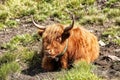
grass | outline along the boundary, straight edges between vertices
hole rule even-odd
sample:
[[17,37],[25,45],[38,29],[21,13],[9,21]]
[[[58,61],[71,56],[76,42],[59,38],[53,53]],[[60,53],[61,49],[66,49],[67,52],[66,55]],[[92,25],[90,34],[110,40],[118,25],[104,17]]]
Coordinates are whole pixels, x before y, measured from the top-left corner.
[[[114,5],[120,1],[118,0],[108,0],[105,5],[100,8],[100,10],[98,6],[96,6],[96,0],[60,0],[62,1],[56,0],[7,0],[3,3],[5,4],[0,4],[0,30],[4,29],[5,28],[11,28],[18,27],[21,22],[20,20],[24,17],[26,17],[27,15],[28,19],[26,19],[30,22],[31,20],[30,15],[33,15],[36,21],[43,22],[47,20],[48,19],[52,19],[59,22],[64,24],[69,23],[71,21],[68,14],[64,11],[68,10],[74,14],[75,14],[75,18],[76,22],[81,24],[84,25],[96,25],[100,26],[106,23],[107,22],[112,22],[112,25],[114,26],[109,26],[109,28],[105,31],[104,31],[102,35],[105,36],[109,37],[113,37],[112,40],[105,37],[102,38],[107,42],[111,41],[116,43],[119,44],[120,44],[120,17],[120,12],[119,7],[117,7]],[[2,45],[2,46],[8,51],[1,56],[0,57],[0,80],[7,80],[9,74],[15,73],[16,72],[21,71],[21,67],[24,65],[27,65],[27,67],[30,67],[35,65],[39,63],[41,59],[39,57],[36,50],[32,49],[33,45],[38,42],[37,41],[39,37],[36,35],[25,34],[21,35],[17,35],[10,40],[11,41]],[[65,75],[61,77],[61,79],[59,80],[99,80],[99,79],[96,75],[91,72],[92,66],[85,63],[80,63],[79,66],[77,66],[69,71],[67,71]],[[19,21],[15,20],[18,19],[19,19]],[[21,64],[22,62],[22,66]]]
[[29,35],[31,34],[25,34],[21,35],[18,35],[12,38],[10,42],[4,45],[3,44],[4,48],[6,48],[10,50],[16,50],[18,46],[24,46],[28,45],[34,41],[34,37],[32,36]]
[[8,80],[8,75],[11,74],[12,74],[19,71],[20,69],[20,67],[18,63],[16,62],[9,62],[11,63],[4,64],[1,66],[0,67],[0,80]]
[[3,64],[12,62],[16,60],[16,54],[7,53],[2,56],[0,56],[0,66]]
[[[13,27],[18,26],[19,22],[18,24],[15,20],[15,18],[20,18],[26,16],[34,15],[35,19],[39,21],[44,21],[49,18],[53,18],[53,19],[65,24],[70,22],[69,16],[68,15],[65,11],[66,9],[70,11],[75,14],[77,19],[79,19],[78,22],[79,23],[84,24],[82,25],[89,24],[96,24],[101,25],[106,22],[107,18],[112,18],[120,16],[120,12],[119,8],[111,8],[109,7],[119,1],[115,0],[109,0],[106,4],[106,8],[99,10],[97,6],[95,4],[96,1],[94,0],[86,0],[88,1],[80,0],[61,0],[63,1],[55,0],[51,1],[46,0],[42,0],[38,1],[32,0],[28,1],[30,0],[7,0],[4,5],[2,4],[0,4],[0,17],[1,17],[0,21],[2,21],[0,28],[2,29],[5,27],[3,26],[9,27]],[[105,14],[103,13],[104,11],[105,13]],[[11,19],[12,17],[12,21]]]
[[116,17],[115,20],[115,24],[120,26],[120,17]]
[[0,21],[5,25],[0,25],[1,30],[3,28],[5,28],[2,26],[6,25],[8,27],[13,27],[17,26],[17,21],[16,23],[15,18],[20,18],[21,17],[30,15],[35,13],[36,11],[35,12],[36,6],[35,7],[36,3],[32,0],[6,0],[4,4],[0,4],[0,18],[1,16]]
[[106,6],[109,7],[113,7],[111,6],[119,0],[109,0],[108,2],[107,0]]
[[5,26],[12,27],[17,27],[18,24],[17,21],[13,20],[7,20],[9,21],[6,20],[5,24],[7,25]]
[[91,16],[85,16],[80,20],[80,24],[85,24],[83,25],[87,24],[90,24],[103,25],[103,24],[106,20],[106,16],[102,15],[93,15]]
[[[21,60],[25,60],[25,61],[33,57],[33,56],[35,52],[33,50],[32,52],[32,48],[31,50],[29,46],[35,43],[36,39],[35,37],[36,37],[34,33],[32,36],[29,34],[26,34],[22,35],[18,35],[12,38],[9,43],[3,44],[3,47],[9,51],[6,53],[7,54],[2,57],[3,58],[8,56],[7,60],[9,58],[11,57],[9,56],[14,57]],[[0,59],[3,60],[5,59]]]
[[[32,0],[16,0],[18,1],[14,0],[8,0],[3,4],[5,5],[1,4],[0,5],[0,15],[1,19],[0,20],[1,20],[3,25],[1,25],[1,28],[5,28],[3,26],[5,25],[7,27],[11,27],[18,26],[16,20],[15,22],[15,18],[20,18],[24,16],[27,16],[34,15],[35,19],[39,21],[44,21],[49,18],[54,18],[62,23],[66,23],[70,22],[70,20],[68,14],[64,11],[67,9],[73,13],[77,16],[80,17],[84,17],[85,7],[88,6],[92,8],[90,8],[88,13],[86,13],[86,15],[89,14],[96,14],[97,10],[97,7],[96,10],[92,9],[96,6],[92,5],[95,3],[95,0],[86,0],[88,1],[80,0],[69,0],[71,1],[66,0],[58,1],[60,0],[55,0],[51,1],[43,0],[36,2],[38,1]],[[77,11],[74,11],[75,10]]]
[[66,72],[65,70],[64,76],[63,74],[58,80],[102,80],[96,76],[96,75],[91,72],[92,68],[93,70],[93,65],[88,64],[85,62],[80,62],[76,65],[73,66],[76,66],[72,69]]
[[4,29],[6,26],[4,24],[0,22],[0,30]]
[[3,54],[5,55],[0,56],[0,80],[7,80],[8,75],[9,75],[16,72],[21,71],[21,68],[23,68],[22,66],[32,67],[39,63],[40,61],[39,57],[37,56],[38,57],[34,57],[37,55],[36,51],[31,49],[29,46],[33,44],[34,44],[35,40],[36,42],[37,37],[34,33],[32,36],[28,34],[23,34],[25,35],[18,35],[12,38],[10,42],[2,45],[2,47],[4,47],[7,51],[7,52]]
[[[120,26],[112,26],[110,27],[106,30],[104,31],[102,35],[106,37],[104,38],[103,39],[107,42],[111,42],[109,41],[115,42],[115,43],[120,45]],[[108,37],[107,39],[105,38]],[[112,38],[112,39],[111,40],[111,38]]]
[[8,2],[7,0],[5,4],[9,11],[8,11],[10,15],[8,16],[11,17],[20,17],[32,14],[36,11],[33,10],[35,10],[35,6],[33,5],[37,5],[31,0],[30,1],[28,0],[16,0],[18,1],[14,0],[8,0]]
[[3,21],[7,19],[8,13],[7,11],[2,11],[1,9],[0,14],[0,21]]
[[109,18],[119,17],[120,15],[120,9],[110,9],[107,15],[108,19]]

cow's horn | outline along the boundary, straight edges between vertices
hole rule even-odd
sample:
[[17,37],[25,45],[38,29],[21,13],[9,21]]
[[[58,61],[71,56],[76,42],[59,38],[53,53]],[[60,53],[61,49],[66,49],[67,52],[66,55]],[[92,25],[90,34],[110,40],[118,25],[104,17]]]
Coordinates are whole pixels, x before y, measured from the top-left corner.
[[74,17],[74,15],[70,13],[69,13],[72,19],[72,24],[71,24],[63,30],[66,32],[72,29],[74,25],[74,20],[75,22]]
[[33,24],[38,28],[42,30],[45,30],[46,28],[47,27],[39,25],[34,21],[33,16],[31,16]]

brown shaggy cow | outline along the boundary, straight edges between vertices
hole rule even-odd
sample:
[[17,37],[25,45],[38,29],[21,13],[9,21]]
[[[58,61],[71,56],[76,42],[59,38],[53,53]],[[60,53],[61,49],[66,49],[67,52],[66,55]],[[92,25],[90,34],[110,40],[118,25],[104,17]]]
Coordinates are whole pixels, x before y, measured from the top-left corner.
[[66,28],[65,25],[59,24],[55,24],[44,27],[45,26],[41,26],[35,23],[33,19],[33,21],[34,25],[39,28],[39,35],[42,35],[43,47],[43,51],[44,53],[42,61],[42,68],[47,71],[51,71],[57,69],[58,67],[61,68],[66,69],[70,67],[71,65],[72,64],[78,62],[78,60],[84,60],[88,62],[89,63],[94,61],[99,55],[99,46],[98,41],[95,35],[94,35],[87,30],[79,26],[74,26],[74,18],[72,15],[72,24]]

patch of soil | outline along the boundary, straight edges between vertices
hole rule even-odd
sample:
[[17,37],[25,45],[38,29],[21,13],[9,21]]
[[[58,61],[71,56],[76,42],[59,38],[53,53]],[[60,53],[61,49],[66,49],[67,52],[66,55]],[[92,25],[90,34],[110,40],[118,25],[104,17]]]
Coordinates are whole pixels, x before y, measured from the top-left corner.
[[[100,77],[105,79],[106,80],[120,80],[120,45],[117,44],[113,42],[110,42],[104,46],[100,46],[100,54],[99,58],[93,63],[98,67],[94,70],[94,73],[98,75]],[[86,26],[86,28],[93,32],[98,38],[98,40],[101,40],[102,38],[102,32],[104,32],[112,23],[110,22],[105,23],[103,26],[95,26],[97,25],[89,26],[91,25]],[[107,37],[106,38],[107,40]]]
[[9,42],[14,36],[28,33],[31,34],[34,32],[35,32],[35,28],[34,27],[31,23],[27,23],[24,21],[22,21],[26,19],[26,17],[18,20],[20,21],[19,27],[15,28],[5,28],[4,30],[0,30],[0,55],[6,51],[2,46],[2,44]]
[[94,64],[97,65],[97,70],[95,70],[95,73],[99,75],[97,76],[99,76],[108,80],[120,80],[120,46],[114,43],[108,43],[110,44],[105,45],[107,46],[101,47],[100,55],[98,59],[96,60]]
[[[120,80],[120,60],[119,62],[120,56],[120,46],[116,44],[111,42],[111,43],[106,44],[105,46],[101,46],[100,52],[100,56],[99,57],[94,63],[97,67],[94,71],[94,73],[103,78],[107,80]],[[9,42],[11,38],[15,36],[15,35],[24,34],[28,33],[31,34],[36,32],[36,29],[31,22],[26,21],[28,17],[23,17],[25,18],[21,18],[19,23],[20,23],[19,27],[15,28],[8,28],[4,30],[0,31],[0,54],[2,54],[6,51],[3,47],[2,49],[2,44]],[[40,68],[40,64],[39,66],[35,66],[28,69],[24,69],[21,74],[19,73],[15,73],[14,75],[10,75],[9,78],[9,80],[23,80],[21,79],[26,80],[44,80],[42,79],[51,80],[56,80],[56,75],[61,72],[58,71],[54,72],[43,72]],[[105,25],[99,26],[91,26],[89,25],[85,27],[90,30],[90,31],[94,33],[98,36],[99,40],[101,40],[101,33],[110,25],[112,25],[107,23]],[[41,25],[53,24],[51,23],[56,23],[55,21],[47,20]],[[39,48],[38,45],[34,46],[38,49]],[[111,58],[114,57],[112,56],[117,57],[117,59]],[[111,56],[113,57],[110,57]]]

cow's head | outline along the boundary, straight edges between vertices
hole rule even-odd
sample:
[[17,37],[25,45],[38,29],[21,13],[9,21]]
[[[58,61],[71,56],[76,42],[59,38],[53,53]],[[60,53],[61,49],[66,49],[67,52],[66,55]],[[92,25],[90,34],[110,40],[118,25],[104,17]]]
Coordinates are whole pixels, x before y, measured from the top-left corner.
[[68,39],[70,35],[70,33],[69,33],[72,28],[73,28],[74,24],[74,18],[72,14],[72,24],[70,24],[70,25],[65,27],[65,26],[60,24],[56,24],[48,26],[41,26],[35,23],[34,19],[33,21],[34,25],[38,28],[39,28],[39,35],[43,36],[42,37],[43,45],[43,50],[45,55],[49,57],[54,58],[59,55],[65,53],[68,43],[68,42],[67,38]]

